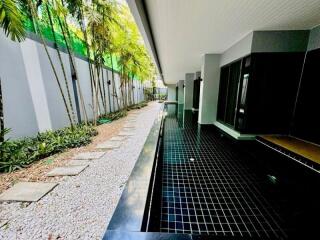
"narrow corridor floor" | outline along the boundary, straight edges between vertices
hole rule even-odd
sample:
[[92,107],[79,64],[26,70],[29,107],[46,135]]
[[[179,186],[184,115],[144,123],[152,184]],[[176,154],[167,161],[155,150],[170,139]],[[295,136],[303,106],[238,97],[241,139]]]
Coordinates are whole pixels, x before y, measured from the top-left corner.
[[280,217],[265,197],[262,190],[264,182],[255,172],[246,165],[246,156],[227,144],[213,129],[199,130],[190,115],[186,115],[181,122],[174,116],[169,116],[165,119],[164,132],[162,182],[161,221],[161,232],[200,234],[218,236],[253,237],[277,239],[286,238],[286,234]]

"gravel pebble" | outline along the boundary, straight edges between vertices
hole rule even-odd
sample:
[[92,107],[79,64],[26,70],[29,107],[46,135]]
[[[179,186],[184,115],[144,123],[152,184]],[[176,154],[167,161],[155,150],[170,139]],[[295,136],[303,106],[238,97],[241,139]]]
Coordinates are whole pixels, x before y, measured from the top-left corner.
[[137,121],[135,135],[125,140],[120,148],[109,151],[99,160],[93,160],[88,168],[83,171],[80,175],[72,177],[62,177],[58,186],[51,192],[39,201],[26,206],[21,205],[21,203],[0,203],[0,219],[9,219],[9,223],[4,227],[0,229],[0,239],[24,239],[28,240],[33,239],[101,239],[112,216],[114,210],[121,195],[124,185],[130,174],[138,157],[155,119],[160,109],[160,104],[153,102],[146,107],[140,110],[137,115]]

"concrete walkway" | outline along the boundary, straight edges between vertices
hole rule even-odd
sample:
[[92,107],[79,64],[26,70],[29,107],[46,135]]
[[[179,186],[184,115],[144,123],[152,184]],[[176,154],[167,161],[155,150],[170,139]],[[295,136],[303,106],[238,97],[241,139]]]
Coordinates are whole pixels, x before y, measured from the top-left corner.
[[87,168],[77,176],[67,177],[63,177],[57,187],[47,195],[37,202],[29,204],[19,203],[0,203],[0,220],[9,222],[0,228],[0,239],[68,239],[101,239],[118,201],[125,184],[138,157],[155,119],[160,109],[161,104],[155,103],[150,103],[147,107],[137,111],[138,114],[129,114],[128,119],[131,119],[133,115],[138,120],[134,123],[130,121],[130,124],[135,124],[134,136],[128,136],[122,143],[120,147],[108,151],[104,156],[97,160],[92,160]]

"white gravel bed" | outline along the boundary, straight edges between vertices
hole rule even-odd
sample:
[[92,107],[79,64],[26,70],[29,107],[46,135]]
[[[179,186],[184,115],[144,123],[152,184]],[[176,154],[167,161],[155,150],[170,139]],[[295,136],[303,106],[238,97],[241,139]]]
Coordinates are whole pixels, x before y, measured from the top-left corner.
[[120,148],[108,151],[101,159],[91,161],[90,166],[77,176],[61,178],[59,184],[56,188],[37,203],[26,204],[22,203],[0,203],[0,219],[10,220],[8,224],[0,229],[0,240],[24,239],[28,240],[39,239],[101,239],[112,216],[114,210],[121,195],[124,186],[133,168],[160,108],[161,105],[157,103],[148,103],[150,105],[138,111],[135,135],[130,137],[123,142]]

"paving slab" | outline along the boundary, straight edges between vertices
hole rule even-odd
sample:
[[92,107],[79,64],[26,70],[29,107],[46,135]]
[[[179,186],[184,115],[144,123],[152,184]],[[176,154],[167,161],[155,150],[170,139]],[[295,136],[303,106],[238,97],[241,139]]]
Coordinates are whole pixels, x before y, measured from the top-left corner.
[[138,121],[134,119],[129,119],[125,122],[128,123],[136,123]]
[[130,131],[122,131],[118,133],[118,136],[131,136],[135,135],[135,133]]
[[0,219],[0,228],[7,224],[9,221],[10,220]]
[[103,149],[112,149],[119,148],[121,146],[121,142],[119,141],[106,141],[106,142],[98,144],[96,147],[96,148]]
[[122,141],[126,139],[128,139],[124,136],[115,136],[111,138],[110,141]]
[[127,128],[134,128],[137,126],[134,124],[126,124],[122,127]]
[[83,165],[81,166],[74,166],[58,167],[53,169],[53,170],[46,174],[46,176],[52,177],[57,176],[73,176],[77,175],[83,171],[89,165]]
[[72,159],[74,160],[70,160],[67,165],[68,166],[76,166],[89,165],[91,161],[89,160],[76,160]]
[[72,158],[75,160],[89,160],[98,159],[102,157],[105,153],[106,152],[83,152],[78,154],[74,157]]
[[57,183],[32,182],[31,182],[18,182],[12,187],[4,192],[0,195],[0,201],[12,201],[31,202],[35,202],[39,200],[45,195],[58,185]]
[[126,127],[122,129],[122,131],[126,131],[127,132],[128,131],[132,131],[133,133],[135,129],[133,128],[128,128]]

